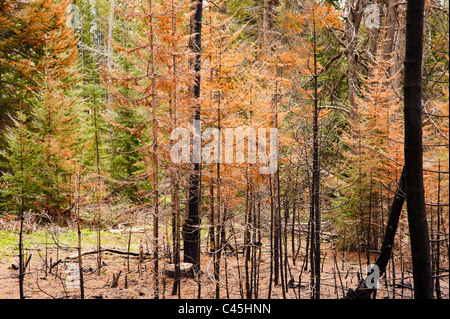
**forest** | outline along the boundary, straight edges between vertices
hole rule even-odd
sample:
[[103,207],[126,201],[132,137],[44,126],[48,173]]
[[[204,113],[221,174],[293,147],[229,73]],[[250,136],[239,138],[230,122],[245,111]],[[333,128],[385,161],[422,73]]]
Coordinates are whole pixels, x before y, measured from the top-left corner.
[[449,299],[449,0],[0,0],[0,299]]

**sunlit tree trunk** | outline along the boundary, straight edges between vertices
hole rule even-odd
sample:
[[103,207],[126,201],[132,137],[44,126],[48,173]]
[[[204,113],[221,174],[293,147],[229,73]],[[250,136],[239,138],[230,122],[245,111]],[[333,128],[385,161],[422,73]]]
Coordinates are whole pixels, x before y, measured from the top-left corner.
[[357,67],[359,54],[357,50],[358,44],[358,34],[360,25],[363,15],[363,9],[367,0],[347,0],[348,14],[346,24],[345,33],[348,43],[345,52],[347,57],[348,69],[347,75],[349,102],[352,113],[356,111],[356,101],[358,81],[357,80]]

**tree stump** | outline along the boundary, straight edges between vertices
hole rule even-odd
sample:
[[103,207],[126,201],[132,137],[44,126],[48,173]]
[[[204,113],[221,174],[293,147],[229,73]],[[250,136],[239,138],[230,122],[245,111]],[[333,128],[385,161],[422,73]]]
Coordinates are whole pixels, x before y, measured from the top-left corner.
[[[180,266],[180,276],[183,277],[192,277],[193,275],[193,263],[181,262],[179,268]],[[168,276],[169,277],[174,278],[175,276],[175,264],[166,264],[164,267],[164,274]]]

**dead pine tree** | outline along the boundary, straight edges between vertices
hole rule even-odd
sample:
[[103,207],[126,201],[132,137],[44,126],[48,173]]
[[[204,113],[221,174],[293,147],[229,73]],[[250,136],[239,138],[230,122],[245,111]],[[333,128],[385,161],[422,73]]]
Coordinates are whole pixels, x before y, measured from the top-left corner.
[[[221,215],[222,198],[221,195],[221,156],[222,158],[221,149],[221,136],[220,132],[221,128],[221,115],[222,89],[221,85],[222,53],[222,45],[221,36],[219,36],[218,61],[218,75],[217,73],[218,81],[217,104],[217,127],[219,132],[218,145],[218,151],[216,167],[217,195],[217,227],[215,243],[214,258],[214,276],[216,285],[215,294],[216,299],[219,299],[220,295],[220,265],[221,253],[224,239],[222,231],[224,226],[220,221]],[[225,219],[225,214],[223,216]]]
[[158,230],[159,226],[159,201],[158,178],[158,123],[156,109],[156,77],[155,46],[153,24],[153,18],[154,14],[152,10],[152,4],[153,0],[149,0],[149,14],[150,52],[150,67],[151,87],[151,103],[150,101],[152,116],[152,135],[153,135],[151,159],[152,167],[152,193],[153,215],[153,246],[154,276],[153,280],[154,290],[154,299],[159,299],[159,266],[158,262],[159,256],[159,234]]
[[274,268],[276,269],[276,266],[274,267],[274,259],[275,261],[274,254],[275,249],[274,244],[274,203],[273,196],[272,177],[270,176],[268,177],[269,181],[270,203],[270,257],[270,267],[269,282],[268,295],[267,299],[271,299],[272,287],[272,282],[274,274]]
[[250,228],[252,223],[251,214],[250,191],[250,183],[248,173],[248,164],[246,170],[246,181],[247,185],[245,199],[245,217],[244,215],[245,223],[244,241],[245,271],[245,285],[246,299],[252,299],[252,289],[251,284],[252,280],[251,275],[249,269],[249,265],[251,261],[251,248],[250,244],[251,238],[251,232]]
[[435,238],[436,244],[436,250],[435,255],[436,253],[435,264],[435,291],[437,299],[442,299],[441,294],[440,277],[439,279],[440,273],[440,251],[441,239],[440,235],[441,229],[441,215],[442,207],[440,203],[441,193],[441,164],[439,158],[438,167],[438,174],[437,207],[437,223],[436,240]]
[[[274,248],[275,249],[276,267],[278,272],[279,272],[283,298],[285,299],[286,297],[284,265],[288,260],[283,260],[283,241],[282,236],[281,213],[281,195],[280,178],[279,174],[280,168],[277,164],[277,169],[275,173],[274,188],[275,198],[276,202],[275,219],[275,238],[274,238],[276,245]],[[278,80],[275,83],[274,105],[273,114],[273,126],[278,130],[278,105],[279,95]],[[277,67],[277,76],[280,72]],[[278,278],[276,276],[276,283]]]
[[321,222],[320,199],[319,195],[320,177],[319,149],[318,104],[318,80],[317,63],[316,32],[315,10],[312,8],[313,36],[313,47],[314,69],[313,80],[314,78],[314,102],[313,125],[313,157],[312,180],[312,188],[311,207],[313,220],[311,230],[312,230],[311,239],[311,251],[313,255],[311,261],[315,263],[311,265],[311,275],[313,286],[313,292],[312,299],[320,299],[320,240]]
[[407,1],[406,23],[405,67],[404,80],[404,109],[405,143],[404,147],[405,167],[405,178],[406,200],[410,235],[414,285],[414,295],[416,299],[433,299],[433,283],[431,271],[430,243],[425,208],[423,177],[422,106],[421,91],[423,36],[424,0]]
[[[198,101],[195,101],[194,112],[194,134],[193,169],[190,176],[190,181],[188,197],[188,215],[185,221],[183,232],[184,242],[184,261],[193,264],[195,269],[198,270],[200,266],[200,225],[199,208],[201,192],[200,191],[200,177],[201,167],[200,162],[201,158],[200,141],[201,132],[200,123],[200,106]],[[189,48],[193,55],[191,62],[191,67],[194,73],[194,83],[190,88],[193,98],[197,100],[200,96],[200,91],[201,47],[202,23],[202,17],[203,5],[202,0],[192,0],[193,15],[191,16]]]
[[99,135],[97,121],[97,107],[95,104],[93,108],[94,120],[94,126],[95,130],[94,134],[95,146],[96,168],[96,173],[97,175],[95,179],[95,193],[97,214],[96,219],[97,217],[97,248],[98,252],[97,256],[97,260],[98,276],[101,272],[102,263],[101,236],[101,229],[102,219],[100,203],[100,166],[99,143]]
[[23,285],[24,279],[24,273],[23,248],[23,233],[24,215],[25,195],[22,187],[21,196],[21,200],[20,219],[19,240],[18,249],[19,247],[19,287],[20,299],[24,299],[24,289]]
[[78,243],[77,241],[78,264],[78,274],[79,278],[80,296],[81,300],[85,298],[84,290],[83,265],[82,262],[82,238],[81,231],[80,208],[81,193],[82,175],[82,168],[80,164],[77,174],[76,172],[75,185],[75,209],[76,219],[77,235]]
[[[20,221],[19,238],[19,242],[18,246],[19,250],[19,287],[20,299],[25,299],[24,292],[24,288],[23,284],[25,275],[23,249],[23,229],[24,221],[25,199],[25,180],[24,178],[20,193]],[[23,162],[25,153],[23,155],[24,148],[21,142],[20,149],[21,152],[20,157],[20,161],[21,175],[24,176],[24,164]],[[22,138],[22,135],[19,136]]]
[[[172,290],[172,295],[178,294],[179,299],[181,297],[180,262],[180,220],[179,197],[179,168],[176,163],[170,168],[173,170],[172,175],[172,226],[173,250],[174,258],[173,260],[175,268],[174,279]],[[177,60],[177,42],[174,40],[172,44],[172,61],[173,83],[173,93],[171,102],[171,106],[173,121],[173,128],[175,129],[178,124],[177,112],[178,102],[178,91],[177,81],[178,77]],[[174,4],[174,0],[171,0],[171,17],[172,37],[175,39],[176,31],[176,13]]]

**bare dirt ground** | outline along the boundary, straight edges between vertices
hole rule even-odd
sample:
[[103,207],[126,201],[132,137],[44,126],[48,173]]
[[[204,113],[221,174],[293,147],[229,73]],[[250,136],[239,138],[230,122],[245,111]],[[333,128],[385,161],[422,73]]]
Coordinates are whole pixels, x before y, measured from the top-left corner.
[[[112,252],[102,252],[102,266],[99,273],[97,266],[97,254],[87,254],[82,257],[85,299],[150,299],[154,297],[153,272],[153,260],[149,254],[140,264],[138,257],[119,254]],[[80,288],[76,281],[78,265],[77,259],[64,260],[68,256],[76,254],[76,249],[56,245],[48,235],[45,242],[34,242],[25,247],[26,261],[31,254],[24,279],[24,294],[27,299],[69,299],[80,298]],[[321,277],[321,299],[342,299],[350,288],[356,288],[360,271],[365,272],[365,253],[362,257],[359,252],[338,251],[332,250],[330,244],[324,244],[322,252],[323,259]],[[244,299],[245,279],[244,257],[241,252],[232,252],[222,254],[220,265],[220,298]],[[407,261],[397,259],[390,263],[387,278],[381,277],[376,299],[388,298],[405,299],[412,298],[412,277],[411,268]],[[181,278],[181,299],[215,299],[216,284],[213,273],[213,258],[206,252],[207,247],[202,247],[201,272],[199,278]],[[0,261],[0,299],[19,299],[19,278],[17,248],[2,242]],[[288,253],[287,278],[292,280],[285,296],[288,299],[307,299],[311,297],[310,274],[309,269],[301,271],[305,257],[301,252],[294,265],[292,254]],[[277,285],[270,286],[270,245],[264,242],[260,249],[260,256],[256,297],[260,299],[284,299],[281,282]],[[165,243],[162,239],[159,267],[160,278],[159,291],[159,299],[177,299],[178,295],[172,295],[173,279],[164,274],[165,263],[169,262],[165,256]],[[146,245],[145,232],[133,234],[130,251],[136,251],[138,245],[144,243],[144,251],[151,253],[151,246]],[[446,261],[440,282],[442,298],[449,299],[448,261]],[[106,237],[103,240],[102,248],[112,248],[122,251],[127,251],[127,236],[124,232],[120,243],[116,237],[112,243],[120,246],[112,247]],[[87,239],[82,251],[96,250],[95,243]],[[54,264],[58,259],[62,260],[50,270],[49,264]],[[371,255],[371,261],[375,261],[376,255]],[[113,281],[118,275],[117,286]]]
[[[137,257],[131,257],[129,261],[130,265],[128,271],[128,259],[124,256],[102,252],[103,266],[99,275],[97,271],[97,258],[96,254],[83,256],[83,276],[85,283],[85,298],[119,299],[142,298],[154,298],[153,275],[153,263],[149,258],[139,265]],[[52,273],[45,273],[45,266],[40,259],[32,259],[28,266],[24,281],[26,298],[80,298],[80,289],[73,280],[77,277],[78,262],[74,261],[61,263],[52,269]],[[181,282],[181,298],[192,299],[197,299],[199,290],[203,299],[214,299],[216,287],[213,274],[212,260],[208,254],[202,254],[202,260],[201,274],[198,278],[183,278]],[[220,298],[241,298],[244,282],[239,280],[236,256],[224,257],[221,266],[222,270],[220,288]],[[17,255],[10,258],[3,258],[0,264],[0,298],[19,298],[19,271],[14,267],[18,264]],[[269,290],[269,252],[265,252],[260,266],[260,284],[258,294],[259,298],[267,298]],[[324,269],[322,276],[323,298],[331,298],[342,297],[343,292],[339,284],[336,293],[334,283],[333,272],[329,273]],[[302,276],[302,285],[293,289],[289,289],[286,298],[309,298],[309,271]],[[347,287],[355,287],[357,282],[356,273],[358,265],[351,263],[345,266],[343,271],[340,267],[341,277],[345,282],[345,292]],[[179,298],[171,295],[173,279],[161,274],[160,279],[160,298]],[[282,298],[281,283],[277,286],[272,285],[271,298]],[[120,271],[117,287],[113,287],[113,275],[117,277]],[[241,255],[240,275],[243,279],[244,270]],[[298,273],[297,265],[292,267],[291,272]],[[294,286],[298,285],[298,274],[294,281]]]
[[[96,254],[83,256],[83,273],[85,289],[85,298],[116,299],[154,298],[153,277],[153,263],[150,258],[139,264],[137,257],[128,258],[117,254],[102,252],[103,265],[99,275],[97,271],[97,258]],[[40,258],[32,258],[28,266],[24,281],[25,297],[34,299],[45,298],[80,298],[80,290],[73,278],[76,278],[78,263],[74,261],[60,263],[49,272],[45,273],[45,266]],[[359,266],[357,253],[347,253],[345,262],[338,262],[338,266],[332,264],[335,260],[327,257],[324,261],[321,282],[321,298],[326,299],[342,298],[349,288],[357,287]],[[182,278],[181,285],[181,299],[197,299],[199,290],[202,299],[215,299],[215,284],[212,267],[212,260],[208,254],[202,254],[202,272],[198,280],[194,278]],[[220,298],[240,299],[244,288],[244,276],[243,259],[241,255],[239,275],[236,256],[224,257],[221,263]],[[17,265],[17,256],[0,260],[0,297],[8,299],[19,298],[19,285]],[[381,279],[377,298],[398,298],[412,298],[411,284],[412,280],[411,275],[408,271],[401,285],[402,274],[397,272],[396,286],[392,285],[393,272],[388,274],[390,281]],[[309,271],[304,272],[299,286],[299,277],[302,259],[298,259],[296,265],[290,265],[290,272],[293,276],[294,282],[288,290],[286,298],[293,299],[310,297],[310,275]],[[269,298],[269,262],[270,252],[266,250],[261,260],[258,293],[258,298]],[[171,294],[173,279],[161,274],[160,279],[160,298],[179,298]],[[272,285],[270,299],[283,298],[281,284]],[[444,277],[440,282],[444,298],[448,298],[448,277]],[[113,287],[113,279],[120,273],[117,287]],[[49,258],[53,253],[47,252]],[[159,267],[164,268],[163,262]]]

